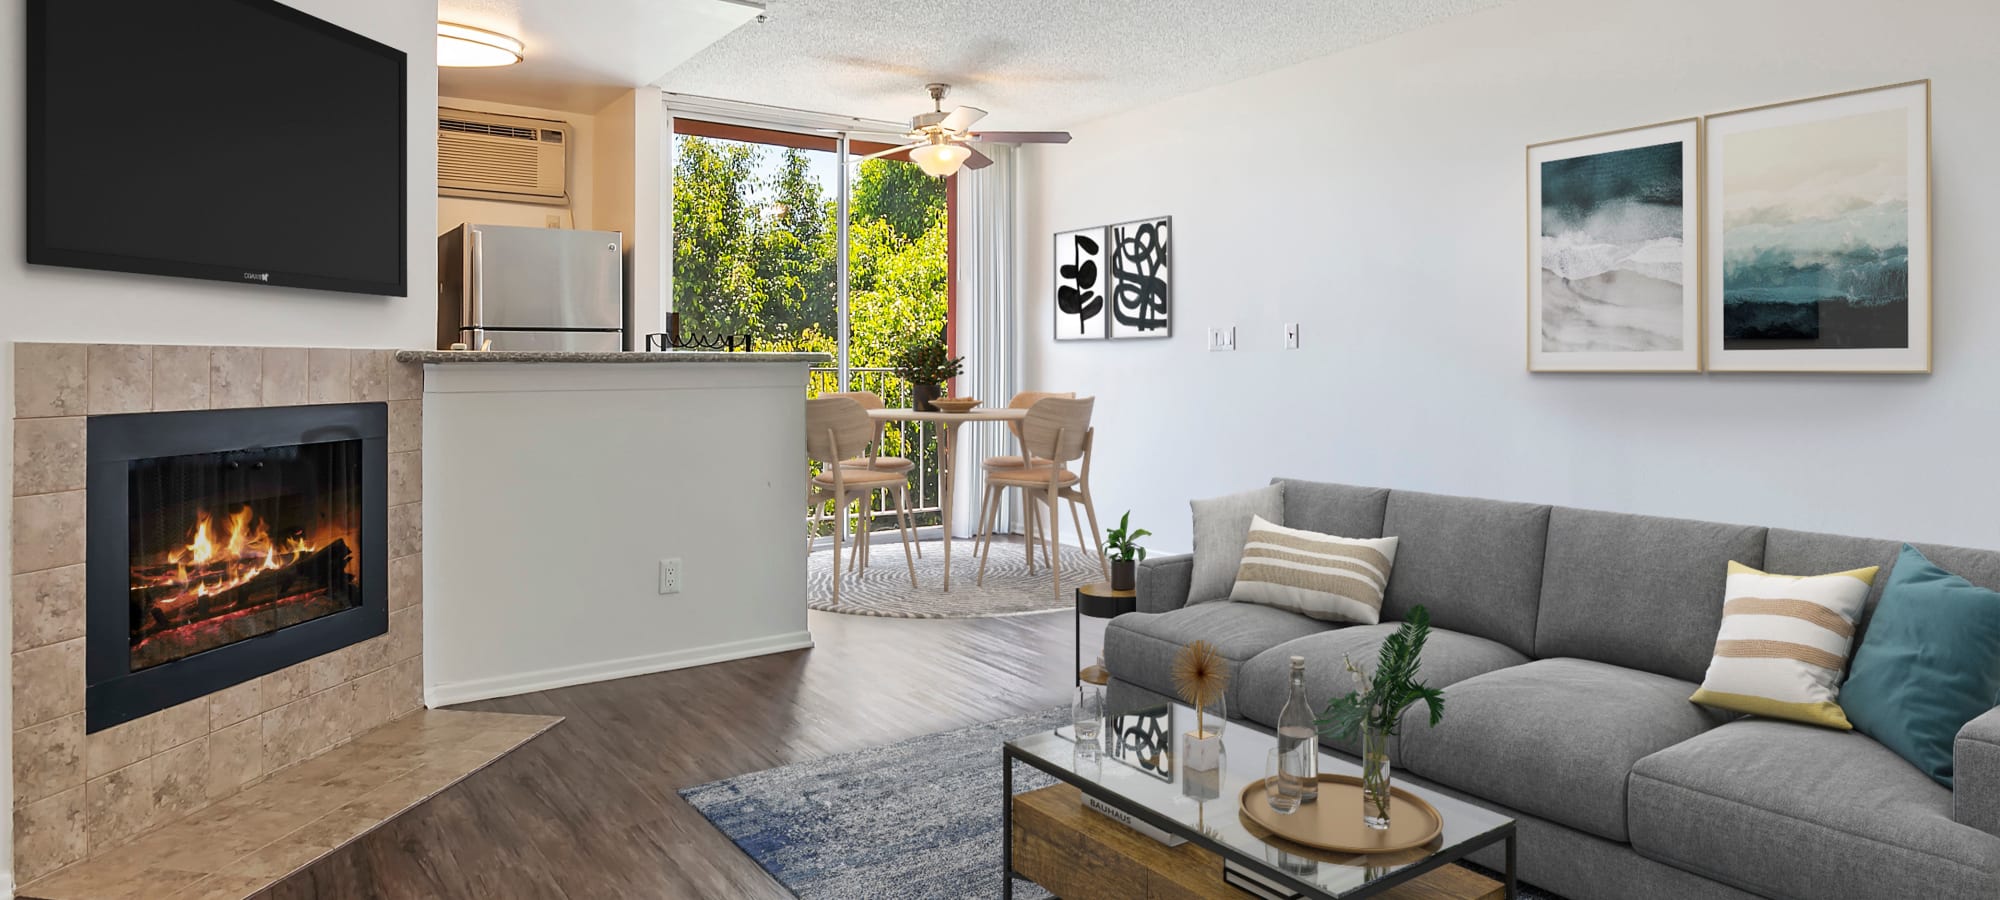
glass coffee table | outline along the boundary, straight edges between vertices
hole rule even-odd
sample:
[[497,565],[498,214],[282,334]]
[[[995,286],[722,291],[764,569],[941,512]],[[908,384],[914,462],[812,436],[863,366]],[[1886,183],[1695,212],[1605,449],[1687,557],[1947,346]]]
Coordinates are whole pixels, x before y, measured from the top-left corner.
[[[1396,785],[1433,805],[1442,819],[1442,834],[1427,847],[1390,855],[1340,855],[1292,844],[1246,823],[1238,809],[1244,789],[1261,778],[1276,737],[1238,720],[1228,723],[1223,736],[1225,758],[1218,772],[1190,775],[1175,764],[1180,734],[1192,730],[1193,709],[1177,704],[1141,706],[1122,713],[1108,710],[1100,738],[1090,747],[1079,746],[1071,724],[1008,742],[1003,747],[1003,863],[1004,897],[1011,898],[1016,874],[1014,772],[1016,762],[1024,763],[1152,827],[1218,855],[1240,876],[1246,872],[1263,882],[1270,895],[1336,900],[1374,897],[1439,870],[1484,847],[1505,843],[1504,898],[1516,899],[1516,827],[1513,819],[1400,780]],[[1319,771],[1359,776],[1359,766],[1322,751]]]

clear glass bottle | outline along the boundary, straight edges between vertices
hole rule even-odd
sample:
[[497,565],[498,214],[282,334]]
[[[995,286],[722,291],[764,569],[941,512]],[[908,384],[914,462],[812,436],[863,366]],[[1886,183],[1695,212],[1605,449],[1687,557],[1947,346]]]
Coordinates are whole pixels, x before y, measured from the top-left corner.
[[1288,697],[1278,719],[1277,742],[1279,753],[1293,761],[1288,772],[1301,780],[1301,802],[1314,802],[1317,795],[1317,730],[1315,713],[1305,693],[1305,659],[1301,656],[1292,656]]

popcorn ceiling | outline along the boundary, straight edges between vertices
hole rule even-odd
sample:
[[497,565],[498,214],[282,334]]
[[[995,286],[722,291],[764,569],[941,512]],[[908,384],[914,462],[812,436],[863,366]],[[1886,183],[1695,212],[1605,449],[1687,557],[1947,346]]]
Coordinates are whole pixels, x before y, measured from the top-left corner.
[[746,24],[669,73],[662,83],[668,91],[899,122],[930,107],[923,85],[938,80],[954,85],[944,107],[973,104],[992,113],[980,126],[997,130],[1056,129],[1281,68],[1495,5],[1502,0],[988,0],[770,0],[767,22]]

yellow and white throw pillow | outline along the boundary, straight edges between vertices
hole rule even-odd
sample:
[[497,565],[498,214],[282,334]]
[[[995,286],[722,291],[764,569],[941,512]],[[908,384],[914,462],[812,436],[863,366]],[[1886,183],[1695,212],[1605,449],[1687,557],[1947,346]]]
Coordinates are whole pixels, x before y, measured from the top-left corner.
[[1690,699],[1694,702],[1718,708],[1846,730],[1853,728],[1837,701],[1840,681],[1878,566],[1818,576],[1772,575],[1733,561],[1729,563],[1721,625],[1713,659],[1700,688]]
[[1253,517],[1230,600],[1273,606],[1320,620],[1375,624],[1379,622],[1383,596],[1391,571],[1398,538],[1360,539],[1344,538],[1276,525],[1260,517]]

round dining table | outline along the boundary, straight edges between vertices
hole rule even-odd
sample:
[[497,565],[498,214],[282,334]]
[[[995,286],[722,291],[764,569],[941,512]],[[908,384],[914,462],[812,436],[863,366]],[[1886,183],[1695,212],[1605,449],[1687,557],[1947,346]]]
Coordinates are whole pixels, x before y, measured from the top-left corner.
[[940,492],[944,563],[943,589],[948,592],[950,588],[952,536],[951,520],[955,477],[955,449],[957,428],[968,422],[1020,422],[1026,418],[1028,410],[1000,407],[976,409],[963,413],[953,413],[897,408],[872,409],[867,412],[871,418],[882,421],[917,422],[935,423],[939,426]]

